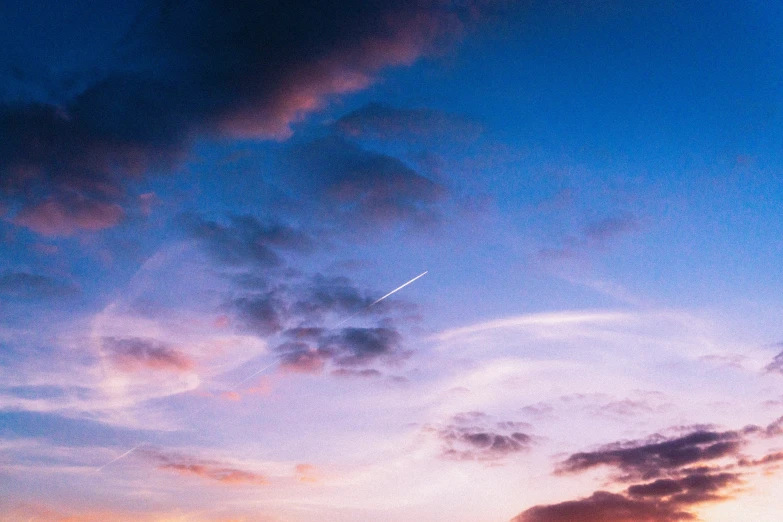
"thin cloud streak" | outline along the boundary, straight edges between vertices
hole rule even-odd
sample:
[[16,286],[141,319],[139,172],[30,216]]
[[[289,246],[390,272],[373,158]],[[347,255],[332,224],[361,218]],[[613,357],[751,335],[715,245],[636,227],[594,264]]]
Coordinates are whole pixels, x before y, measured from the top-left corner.
[[586,323],[610,323],[632,318],[632,314],[610,311],[598,311],[594,312],[586,311],[564,311],[566,312],[541,313],[503,318],[447,330],[436,334],[433,339],[439,341],[444,341],[486,331],[517,327],[534,326],[553,326]]

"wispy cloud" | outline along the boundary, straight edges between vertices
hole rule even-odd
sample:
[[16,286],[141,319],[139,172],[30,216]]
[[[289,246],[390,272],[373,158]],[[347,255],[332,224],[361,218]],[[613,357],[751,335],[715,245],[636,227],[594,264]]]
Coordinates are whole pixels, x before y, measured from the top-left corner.
[[538,255],[541,259],[552,261],[579,258],[595,250],[606,249],[612,242],[621,236],[636,232],[640,229],[640,223],[637,217],[630,213],[622,213],[622,214],[606,217],[585,225],[578,234],[568,235],[562,240],[562,246],[543,248],[539,250]]
[[140,452],[143,457],[152,461],[158,469],[175,472],[182,475],[196,477],[228,485],[268,485],[268,478],[258,473],[245,470],[218,461],[202,459],[186,455],[167,453],[150,449],[145,449]]
[[0,274],[0,296],[28,299],[35,299],[58,298],[74,296],[80,293],[79,287],[73,283],[40,274],[35,274],[27,272],[7,272]]

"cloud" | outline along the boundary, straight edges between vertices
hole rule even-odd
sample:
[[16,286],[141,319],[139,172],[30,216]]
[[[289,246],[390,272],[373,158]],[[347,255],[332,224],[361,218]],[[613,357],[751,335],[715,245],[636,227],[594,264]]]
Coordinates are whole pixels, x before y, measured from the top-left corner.
[[166,344],[149,339],[135,338],[103,338],[103,347],[108,351],[110,360],[119,369],[126,372],[134,372],[144,370],[183,372],[193,369],[195,362],[186,354]]
[[297,464],[295,467],[295,472],[297,480],[301,482],[310,483],[314,483],[319,481],[318,470],[313,466],[309,464]]
[[400,140],[404,141],[439,140],[448,139],[459,142],[469,142],[475,140],[483,130],[481,125],[466,117],[442,111],[425,108],[400,108],[378,103],[371,103],[341,117],[335,124],[338,129],[348,136],[384,140]]
[[343,276],[327,277],[317,273],[309,281],[302,293],[292,305],[292,312],[310,321],[321,321],[327,313],[349,315],[357,312],[361,315],[380,314],[389,310],[394,306],[393,301],[383,301],[370,308],[370,305],[378,298],[366,292],[362,293],[348,278]]
[[70,236],[78,230],[97,231],[114,226],[120,222],[125,214],[124,210],[117,204],[88,199],[83,196],[78,196],[71,198],[65,198],[57,199],[49,198],[37,204],[26,207],[19,211],[13,220],[15,224],[26,227],[42,235],[49,236]]
[[783,351],[774,357],[772,361],[765,367],[765,371],[769,373],[776,373],[783,374]]
[[455,415],[447,425],[434,430],[443,445],[442,457],[450,460],[469,461],[500,461],[514,454],[526,451],[531,447],[533,440],[531,436],[518,430],[530,427],[524,423],[505,421],[494,423],[490,421],[488,416],[480,412],[469,412]]
[[599,466],[607,466],[614,467],[623,472],[625,480],[642,478],[646,479],[658,477],[687,465],[694,465],[737,454],[744,442],[742,433],[733,431],[722,432],[708,431],[697,431],[678,438],[645,444],[631,443],[626,447],[617,447],[612,446],[593,452],[582,452],[574,454],[560,464],[557,471],[561,474],[581,472]]
[[589,240],[598,243],[604,243],[618,236],[637,230],[639,226],[638,221],[630,212],[616,216],[611,216],[589,224],[584,230],[584,236]]
[[[290,371],[305,373],[318,373],[328,364],[350,370],[354,367],[363,367],[376,362],[392,364],[402,361],[410,355],[401,348],[401,335],[394,329],[387,327],[350,327],[332,331],[321,328],[301,329],[291,329],[284,333],[291,340],[277,346],[276,351],[282,355],[281,366]],[[367,373],[362,376],[373,376],[375,373]]]
[[[298,271],[287,271],[283,269],[275,275],[267,269],[234,278],[245,291],[244,295],[233,297],[227,305],[227,309],[235,314],[239,324],[248,331],[266,337],[276,334],[287,328],[294,328],[288,333],[296,337],[305,337],[309,331],[304,325],[320,325],[330,319],[355,315],[360,318],[387,318],[393,312],[411,312],[413,307],[397,300],[388,299],[371,306],[381,294],[358,289],[349,278],[342,276],[328,277],[318,273],[306,278],[299,277]],[[283,264],[277,259],[275,264]]]
[[375,369],[352,370],[344,368],[339,368],[331,372],[333,375],[341,377],[349,377],[372,378],[381,377],[383,374],[379,371]]
[[148,3],[120,48],[109,72],[73,97],[58,104],[0,105],[0,191],[21,205],[19,225],[35,227],[39,222],[25,217],[26,208],[48,203],[50,220],[56,207],[67,220],[74,199],[115,210],[112,219],[90,220],[83,218],[36,228],[51,234],[73,233],[77,228],[107,226],[116,223],[116,205],[123,202],[126,181],[150,170],[166,170],[179,163],[196,137],[233,136],[260,139],[283,139],[291,134],[291,125],[326,104],[331,97],[366,88],[384,67],[409,65],[422,55],[435,53],[453,43],[480,15],[482,3],[421,0],[361,1],[309,1],[287,4],[201,0],[186,6],[162,0]]
[[283,265],[279,252],[285,251],[307,252],[313,248],[313,239],[302,231],[275,221],[264,222],[253,216],[247,215],[230,215],[224,223],[206,219],[201,216],[191,214],[182,216],[180,220],[187,235],[196,240],[220,263],[231,266],[238,266],[248,264],[264,267],[273,267]]
[[[282,369],[298,373],[318,373],[331,366],[335,376],[351,376],[372,377],[380,375],[379,370],[367,367],[374,364],[395,365],[409,357],[410,353],[402,348],[402,335],[394,325],[394,313],[399,312],[409,313],[413,306],[391,298],[371,306],[380,294],[359,289],[346,276],[328,277],[318,274],[299,279],[287,272],[278,279],[271,278],[267,272],[267,277],[257,282],[258,288],[245,291],[244,295],[231,297],[226,306],[235,316],[235,323],[246,330],[264,338],[279,336],[275,350],[279,355]],[[326,327],[326,323],[351,316],[372,324],[340,328]]]
[[387,226],[403,223],[418,225],[432,224],[439,219],[438,204],[446,197],[446,190],[444,186],[420,174],[399,159],[377,152],[365,149],[336,135],[291,147],[283,161],[283,168],[289,173],[290,183],[295,186],[301,200],[300,204],[310,205],[326,220],[339,223],[350,222],[355,225],[368,224]]
[[662,505],[654,501],[632,499],[620,494],[599,491],[586,498],[557,504],[533,507],[512,519],[512,522],[570,522],[574,521],[585,522],[671,522],[685,520],[696,520],[695,516],[667,504]]
[[701,504],[730,500],[744,483],[745,470],[777,463],[780,459],[780,453],[771,453],[757,460],[743,456],[741,450],[753,436],[770,437],[782,421],[779,419],[766,427],[752,425],[736,431],[710,431],[698,429],[680,437],[663,439],[657,434],[654,442],[617,442],[595,452],[582,452],[571,455],[556,468],[556,475],[577,473],[601,466],[608,466],[621,471],[622,475],[612,479],[613,483],[635,482],[620,492],[597,491],[588,497],[552,504],[531,507],[514,518],[511,522],[563,522],[575,520],[587,522],[667,522],[699,519],[692,511]]
[[589,223],[576,235],[569,235],[564,238],[560,247],[540,249],[538,253],[539,257],[551,260],[579,258],[589,251],[605,249],[612,241],[621,236],[635,232],[639,230],[640,224],[635,215],[627,212],[615,216],[611,216]]
[[236,312],[239,322],[248,330],[258,335],[265,337],[278,333],[282,330],[288,317],[288,313],[282,296],[277,290],[273,290],[259,294],[236,298],[231,303],[231,308]]
[[207,460],[179,454],[168,454],[152,449],[146,449],[139,452],[144,457],[156,463],[158,469],[176,472],[182,475],[199,477],[208,480],[216,481],[226,485],[268,485],[268,479],[261,474],[237,468],[227,464],[212,460]]
[[70,297],[79,294],[80,290],[77,286],[43,275],[24,272],[6,272],[0,275],[0,296],[25,299],[38,299]]
[[727,496],[719,494],[728,488],[741,482],[739,475],[735,473],[706,473],[697,471],[676,479],[659,479],[654,482],[630,486],[627,491],[631,497],[640,498],[661,498],[668,497],[673,504],[694,504],[713,501],[725,500]]
[[328,336],[320,341],[319,349],[331,354],[336,363],[343,366],[362,366],[381,358],[395,359],[407,356],[400,349],[401,336],[396,330],[386,327],[365,328],[359,327],[348,327]]
[[[415,320],[415,306],[393,297],[377,302],[382,293],[361,288],[345,276],[326,276],[317,272],[309,274],[299,267],[294,252],[311,253],[314,241],[300,230],[274,222],[268,223],[251,216],[232,216],[226,221],[212,221],[196,215],[182,217],[183,228],[215,262],[221,278],[228,278],[231,288],[223,293],[219,322],[222,328],[230,326],[256,337],[273,346],[283,371],[315,374],[327,370],[339,377],[373,377],[381,375],[380,370],[370,367],[377,364],[390,366],[398,364],[411,354],[402,348],[402,335],[394,323],[400,316]],[[336,328],[348,319],[356,320],[357,326]]]

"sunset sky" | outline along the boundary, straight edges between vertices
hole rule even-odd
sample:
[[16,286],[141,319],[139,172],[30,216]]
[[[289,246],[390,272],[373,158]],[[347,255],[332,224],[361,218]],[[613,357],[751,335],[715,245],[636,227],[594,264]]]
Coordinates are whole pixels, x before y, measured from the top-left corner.
[[576,522],[775,521],[783,509],[783,3],[771,0],[288,0],[124,0],[0,1],[0,521],[85,522]]

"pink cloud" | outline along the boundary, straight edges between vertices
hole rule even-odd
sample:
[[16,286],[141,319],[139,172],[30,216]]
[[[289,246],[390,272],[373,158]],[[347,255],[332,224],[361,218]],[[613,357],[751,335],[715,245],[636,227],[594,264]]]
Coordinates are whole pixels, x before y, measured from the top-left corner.
[[79,230],[97,231],[117,225],[125,215],[122,208],[117,204],[84,199],[68,202],[50,198],[39,204],[23,208],[12,221],[16,224],[28,228],[40,234],[48,236],[69,236]]
[[114,338],[106,338],[103,345],[109,352],[110,359],[116,367],[125,372],[134,372],[145,370],[180,372],[186,372],[192,370],[195,366],[195,362],[186,354],[167,345],[147,339],[133,338],[118,339]]
[[233,467],[217,461],[200,459],[185,455],[173,454],[165,454],[151,449],[143,453],[148,458],[157,462],[157,469],[172,471],[185,476],[193,476],[208,480],[216,481],[225,485],[263,485],[268,484],[268,480],[262,475]]

